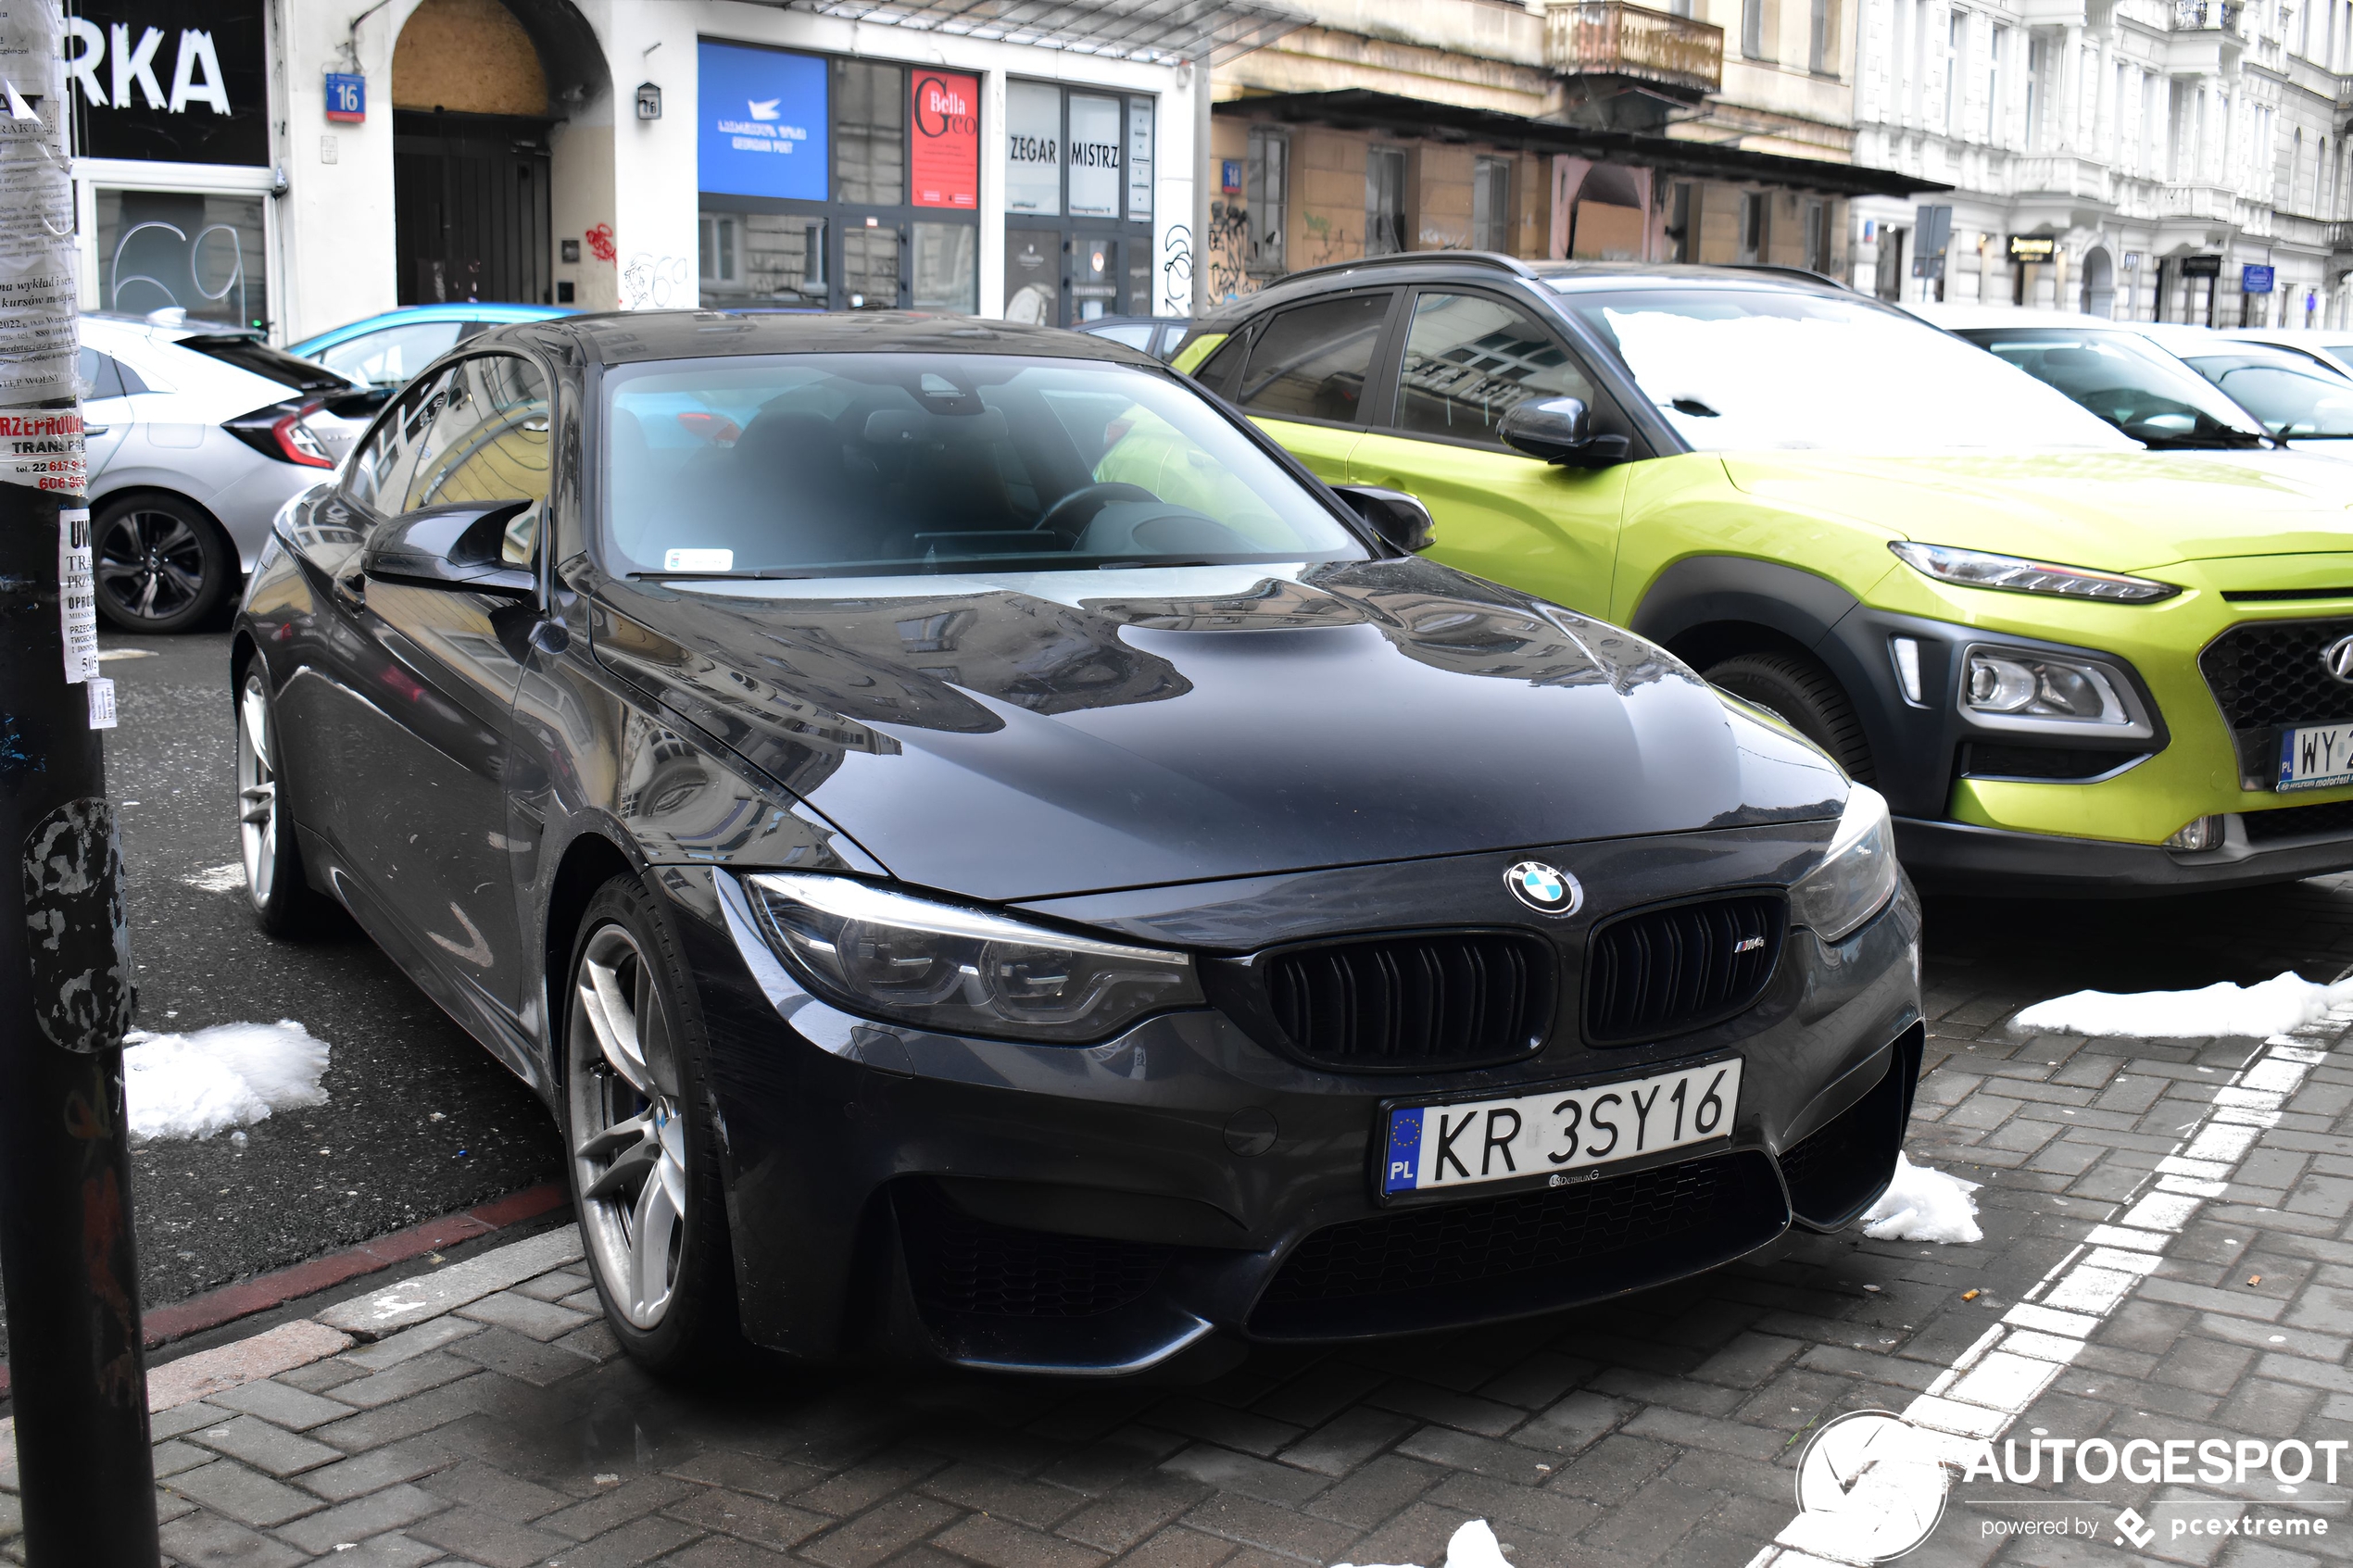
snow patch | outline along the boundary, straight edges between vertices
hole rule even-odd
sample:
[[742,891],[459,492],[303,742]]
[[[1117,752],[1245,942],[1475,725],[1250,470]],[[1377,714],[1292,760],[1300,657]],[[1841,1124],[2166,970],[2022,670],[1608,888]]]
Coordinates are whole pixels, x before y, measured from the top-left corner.
[[[1442,1562],[1444,1568],[1511,1568],[1491,1528],[1485,1520],[1473,1520],[1460,1526],[1451,1538]],[[1417,1565],[1368,1565],[1362,1568],[1417,1568]],[[1337,1564],[1334,1568],[1354,1568],[1349,1564]]]
[[1863,1233],[1871,1239],[1972,1244],[1983,1239],[1975,1220],[1976,1205],[1968,1195],[1979,1185],[1932,1169],[1913,1164],[1900,1151],[1895,1174],[1886,1192],[1863,1217]]
[[324,1103],[328,1098],[321,1084],[331,1048],[293,1020],[271,1024],[234,1022],[182,1035],[135,1031],[125,1036],[125,1094],[133,1143],[160,1138],[201,1138],[268,1118],[273,1110]]
[[2353,1001],[2353,979],[2324,985],[2287,972],[2247,987],[2221,982],[2197,990],[2119,994],[2087,990],[2036,1004],[2017,1014],[2010,1022],[2014,1030],[2072,1035],[2180,1038],[2242,1035],[2261,1038],[2290,1032],[2320,1020],[2331,1008]]
[[205,892],[219,893],[241,890],[246,886],[246,876],[243,862],[225,863],[181,877],[182,884]]

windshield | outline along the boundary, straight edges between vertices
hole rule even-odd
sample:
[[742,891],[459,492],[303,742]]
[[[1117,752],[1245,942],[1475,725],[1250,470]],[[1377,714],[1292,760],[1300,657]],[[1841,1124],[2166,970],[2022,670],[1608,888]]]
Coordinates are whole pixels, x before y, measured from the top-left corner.
[[2281,357],[2239,353],[2192,358],[2188,361],[2198,372],[2254,415],[2272,434],[2290,440],[2353,438],[2353,381],[2316,367],[2309,369]]
[[1191,388],[1161,372],[1096,362],[960,355],[833,354],[651,363],[615,370],[606,381],[608,497],[603,541],[611,571],[647,575],[807,576],[1238,562],[1359,560],[1369,553],[1319,500]]
[[2061,447],[2123,448],[2129,440],[2051,389],[1953,336],[1863,299],[1783,290],[1710,287],[1571,294],[1570,308],[1617,348],[1642,389],[1682,438],[1700,449],[1799,448],[1911,453]]
[[2255,445],[2263,442],[2263,430],[2249,415],[2188,367],[2136,334],[2124,332],[2049,328],[1963,329],[1958,334],[2066,395],[2078,405],[2152,447]]

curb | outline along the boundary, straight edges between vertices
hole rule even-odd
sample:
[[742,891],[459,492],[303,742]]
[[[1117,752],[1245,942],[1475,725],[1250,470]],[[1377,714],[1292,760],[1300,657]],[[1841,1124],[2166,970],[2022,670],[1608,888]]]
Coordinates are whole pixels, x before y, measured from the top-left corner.
[[[445,1216],[280,1270],[270,1272],[180,1302],[148,1311],[143,1314],[144,1344],[149,1350],[427,1254],[525,1223],[564,1206],[569,1199],[562,1183],[549,1183],[514,1193],[464,1211]],[[7,1368],[0,1364],[0,1399],[7,1396],[11,1385]]]

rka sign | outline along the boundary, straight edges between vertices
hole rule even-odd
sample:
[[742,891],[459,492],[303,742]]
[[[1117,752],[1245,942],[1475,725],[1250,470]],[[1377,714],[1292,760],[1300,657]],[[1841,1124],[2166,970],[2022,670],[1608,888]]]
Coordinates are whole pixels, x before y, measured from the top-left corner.
[[64,52],[77,156],[152,161],[258,165],[268,164],[265,20],[259,0],[226,0],[195,8],[170,0],[84,0],[65,22]]

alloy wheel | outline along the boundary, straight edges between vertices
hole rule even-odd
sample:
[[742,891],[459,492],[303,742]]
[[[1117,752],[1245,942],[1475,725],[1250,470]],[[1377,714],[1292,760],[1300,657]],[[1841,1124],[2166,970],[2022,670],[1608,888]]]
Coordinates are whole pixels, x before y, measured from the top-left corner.
[[569,1124],[584,1236],[609,1294],[634,1327],[648,1331],[661,1323],[676,1286],[685,1236],[687,1135],[673,1022],[648,957],[623,925],[607,922],[587,938],[574,973],[567,1032]]
[[95,583],[120,613],[136,620],[162,621],[187,609],[200,599],[206,588],[204,549],[192,524],[167,510],[144,508],[125,511],[107,521],[94,544]]
[[248,675],[239,700],[235,762],[242,856],[249,897],[257,909],[267,909],[273,887],[279,833],[278,779],[270,750],[267,698],[259,674]]

